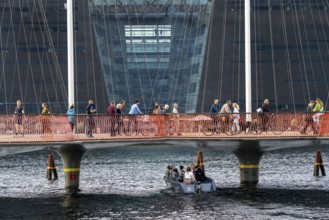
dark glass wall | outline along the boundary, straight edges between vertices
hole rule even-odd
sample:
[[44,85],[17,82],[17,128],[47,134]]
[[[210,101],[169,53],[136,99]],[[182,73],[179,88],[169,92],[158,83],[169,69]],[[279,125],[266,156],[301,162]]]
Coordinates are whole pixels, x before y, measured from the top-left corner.
[[[0,101],[0,112],[13,112],[15,107],[16,99],[22,99],[25,110],[29,113],[35,113],[40,111],[41,103],[45,101],[49,105],[51,112],[55,113],[66,112],[67,104],[67,39],[66,11],[64,6],[65,0],[48,0],[44,1],[32,0],[0,0]],[[93,99],[99,110],[104,112],[108,102],[105,86],[93,31],[90,21],[88,1],[74,1],[74,17],[75,45],[76,105],[80,112],[84,113],[88,99]]]
[[[328,1],[322,0],[295,0],[289,1],[273,0],[269,1],[257,0],[251,0],[251,21],[252,87],[253,109],[261,105],[265,98],[269,99],[273,110],[284,111],[304,111],[310,99],[320,98],[328,103],[328,76],[329,66],[328,27],[329,23],[328,16]],[[244,0],[224,0],[222,1],[214,1],[214,11],[211,23],[207,57],[207,67],[201,83],[204,93],[200,93],[198,110],[207,112],[213,99],[218,97],[222,104],[227,98],[237,102],[244,108],[245,97],[244,72]]]

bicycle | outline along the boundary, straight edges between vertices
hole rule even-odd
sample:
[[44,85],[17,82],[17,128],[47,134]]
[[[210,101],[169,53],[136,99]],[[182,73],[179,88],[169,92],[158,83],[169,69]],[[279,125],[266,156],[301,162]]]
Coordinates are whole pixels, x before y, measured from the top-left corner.
[[216,120],[216,119],[209,124],[206,122],[204,123],[202,127],[202,131],[205,136],[211,136],[215,134],[215,133],[217,134],[224,133],[231,136],[232,135],[236,134],[238,131],[238,130],[235,124],[231,120],[224,116],[223,115],[220,119],[221,121]]
[[277,116],[273,114],[269,116],[269,120],[267,126],[266,124],[266,129],[270,131],[274,134],[279,135],[283,133],[284,131],[288,129],[288,125],[287,127],[288,121],[284,120],[278,116]]
[[[242,125],[239,127],[244,127],[244,129],[243,129],[246,135],[247,134],[254,134],[256,135],[261,134],[263,129],[262,128],[262,122],[260,118],[256,118],[251,121],[253,122],[245,122],[248,124]],[[242,132],[242,129],[239,131]]]
[[121,130],[126,136],[130,136],[134,133],[136,132],[136,135],[141,134],[144,136],[148,136],[151,134],[152,134],[156,133],[156,129],[154,125],[153,125],[150,120],[149,122],[145,116],[142,118],[135,118],[123,119],[121,124],[122,128]]

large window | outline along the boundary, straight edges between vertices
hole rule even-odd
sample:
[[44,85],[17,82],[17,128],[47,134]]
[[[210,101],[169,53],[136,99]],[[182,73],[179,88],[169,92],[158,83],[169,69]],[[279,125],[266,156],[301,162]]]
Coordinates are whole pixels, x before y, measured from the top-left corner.
[[149,68],[167,68],[169,61],[169,54],[171,50],[171,25],[126,25],[125,28],[126,50],[128,54],[128,58],[127,60],[129,69],[142,68],[140,69]]
[[127,38],[130,37],[171,37],[171,25],[126,25],[125,28],[125,35]]

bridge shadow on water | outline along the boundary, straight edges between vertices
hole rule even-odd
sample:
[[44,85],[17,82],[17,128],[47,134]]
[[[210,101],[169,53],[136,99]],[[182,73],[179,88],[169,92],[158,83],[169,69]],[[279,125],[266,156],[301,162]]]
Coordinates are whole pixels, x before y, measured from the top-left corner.
[[[26,198],[0,198],[0,215],[5,219],[19,218],[32,219],[38,218],[45,219],[67,219],[90,218],[162,218],[174,218],[185,216],[187,209],[191,216],[207,215],[207,219],[217,216],[221,213],[226,216],[228,211],[230,217],[247,216],[250,209],[260,212],[270,212],[270,216],[283,215],[285,211],[280,211],[281,207],[292,209],[299,207],[299,209],[326,210],[329,205],[329,192],[324,190],[318,190],[314,189],[308,190],[295,189],[245,188],[220,188],[216,193],[206,194],[187,195],[172,193],[157,193],[149,195],[128,195],[106,194],[91,194],[65,195],[56,197]],[[296,213],[292,215],[300,216],[301,213]]]
[[275,203],[290,206],[294,205],[306,207],[319,207],[327,208],[329,205],[329,191],[312,189],[280,189],[276,188],[272,189],[268,188],[252,188],[248,189],[244,188],[223,188],[225,189],[220,189],[217,195],[223,199],[231,199],[246,202],[251,205],[254,204],[266,204]]

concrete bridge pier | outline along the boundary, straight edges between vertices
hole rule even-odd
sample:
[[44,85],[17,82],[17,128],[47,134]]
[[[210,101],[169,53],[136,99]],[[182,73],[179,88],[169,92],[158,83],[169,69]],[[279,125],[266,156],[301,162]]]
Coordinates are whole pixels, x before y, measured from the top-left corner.
[[263,153],[258,146],[258,143],[255,141],[245,141],[247,142],[242,142],[238,148],[234,153],[238,159],[239,163],[240,171],[240,178],[241,186],[245,186],[249,187],[250,186],[252,187],[257,185],[259,181],[259,177],[260,161],[263,154]]
[[81,160],[86,150],[83,146],[83,145],[75,143],[67,143],[69,144],[64,144],[59,147],[59,148],[55,150],[60,156],[62,158],[64,170],[65,178],[65,184],[66,192],[70,194],[74,194],[78,192],[79,190],[79,186],[80,166]]

